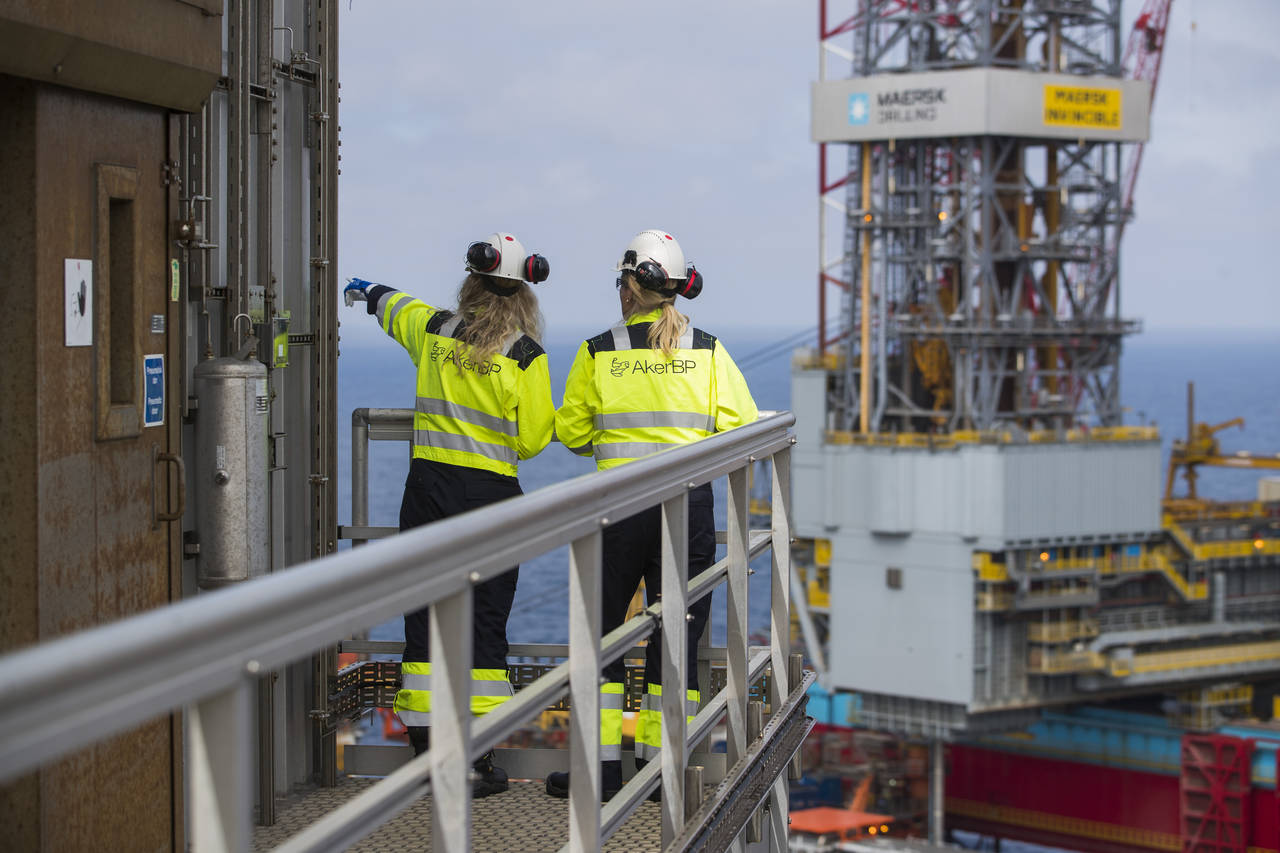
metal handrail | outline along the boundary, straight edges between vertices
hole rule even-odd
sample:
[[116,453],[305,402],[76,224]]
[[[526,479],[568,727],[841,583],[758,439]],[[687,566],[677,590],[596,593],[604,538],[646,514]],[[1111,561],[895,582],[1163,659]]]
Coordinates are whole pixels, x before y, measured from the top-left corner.
[[[581,477],[349,551],[0,657],[0,784],[61,756],[182,706],[187,708],[187,772],[192,844],[198,850],[248,850],[252,817],[252,691],[270,671],[411,609],[432,605],[434,716],[438,732],[431,751],[408,765],[418,797],[429,775],[439,820],[433,822],[433,850],[462,850],[469,844],[469,760],[519,724],[518,715],[548,697],[568,690],[575,705],[570,806],[570,850],[594,849],[600,844],[598,679],[601,666],[660,625],[666,654],[663,683],[684,683],[685,619],[663,619],[657,607],[602,639],[599,634],[600,534],[605,523],[662,504],[667,600],[681,614],[688,606],[683,539],[689,488],[729,474],[729,555],[689,585],[709,592],[710,572],[729,583],[729,685],[724,689],[730,760],[746,754],[745,715],[749,669],[746,643],[747,467],[758,459],[773,458],[772,637],[767,661],[776,673],[788,672],[790,588],[789,478],[792,414],[781,412],[737,429],[589,476]],[[469,689],[471,588],[517,564],[567,543],[570,551],[570,661],[544,676],[470,731]],[[688,749],[663,749],[663,842],[683,831],[683,783]],[[664,694],[663,743],[687,743],[683,690]],[[773,706],[780,709],[788,699],[787,678],[770,679]],[[644,795],[634,791],[604,812],[613,818]],[[350,834],[374,828],[357,820],[345,826]],[[332,847],[339,839],[333,835],[318,846]]]

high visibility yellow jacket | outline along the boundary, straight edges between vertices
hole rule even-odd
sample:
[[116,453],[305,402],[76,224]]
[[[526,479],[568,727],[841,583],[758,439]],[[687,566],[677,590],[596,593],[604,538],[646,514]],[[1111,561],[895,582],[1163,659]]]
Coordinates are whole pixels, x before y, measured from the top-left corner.
[[690,326],[670,358],[649,347],[647,337],[650,325],[660,317],[660,310],[630,316],[623,324],[581,343],[567,379],[562,406],[556,412],[555,424],[558,440],[575,453],[594,456],[601,470],[751,422],[759,414],[746,383],[727,351],[714,336]]
[[519,331],[510,336],[491,359],[477,365],[457,338],[464,324],[453,312],[437,309],[403,292],[381,285],[368,288],[368,311],[376,315],[384,331],[406,349],[417,367],[416,412],[414,419],[413,457],[516,476],[518,461],[536,456],[551,440],[554,415],[546,354],[538,342]]

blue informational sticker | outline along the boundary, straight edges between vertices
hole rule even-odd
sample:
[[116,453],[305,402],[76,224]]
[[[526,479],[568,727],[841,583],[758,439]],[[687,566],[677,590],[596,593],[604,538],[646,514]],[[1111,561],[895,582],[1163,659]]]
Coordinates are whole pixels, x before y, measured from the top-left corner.
[[848,108],[848,121],[850,125],[863,125],[868,123],[871,111],[869,96],[865,93],[853,93],[849,95]]
[[143,423],[144,427],[157,426],[164,424],[165,407],[164,402],[165,387],[164,376],[164,356],[160,354],[144,355],[144,419]]

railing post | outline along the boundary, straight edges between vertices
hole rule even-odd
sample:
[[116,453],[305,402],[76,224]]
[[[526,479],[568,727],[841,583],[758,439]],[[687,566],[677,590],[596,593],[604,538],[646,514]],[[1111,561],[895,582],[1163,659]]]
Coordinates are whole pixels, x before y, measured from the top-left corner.
[[571,709],[570,735],[569,850],[573,853],[586,853],[600,849],[601,745],[600,687],[601,679],[601,533],[597,531],[572,542],[570,550],[569,605],[569,670]]
[[[368,408],[353,410],[351,429],[351,523],[353,527],[367,527],[369,523],[368,508],[368,494],[369,484],[368,473],[369,439]],[[368,540],[352,540],[353,547],[363,544]]]
[[[791,455],[789,447],[774,453],[772,463],[772,509],[771,636],[770,644],[772,675],[769,680],[772,712],[776,713],[783,705],[791,689],[790,621],[791,605],[791,588],[790,469]],[[769,798],[771,851],[783,853],[788,849],[789,809],[788,781],[781,775],[773,782]]]
[[749,635],[748,614],[748,469],[743,468],[728,474],[727,541],[727,672],[726,767],[733,767],[745,754],[749,743],[746,724],[746,716],[749,691],[747,664]]
[[[788,696],[800,686],[803,679],[803,654],[791,654],[789,658],[788,681]],[[797,751],[792,757],[788,771],[788,778],[792,781],[799,781],[802,777],[803,773],[801,753]]]
[[198,853],[218,852],[241,853],[249,849],[252,818],[253,784],[251,753],[254,747],[253,697],[256,680],[246,675],[231,687],[189,706],[187,715],[188,771],[192,849]]
[[472,757],[470,753],[470,694],[472,650],[472,589],[469,584],[461,591],[433,603],[430,608],[430,645],[432,688],[431,720],[432,850],[438,853],[468,853],[471,847],[470,816]]
[[661,749],[662,775],[662,847],[667,847],[684,828],[684,771],[686,763],[686,714],[688,622],[686,616],[688,609],[688,493],[683,493],[662,503],[662,623],[661,627],[662,657]]
[[787,853],[789,846],[788,840],[789,832],[789,800],[788,785],[785,775],[779,775],[772,784],[768,800],[770,835],[770,853]]
[[[764,726],[763,717],[763,701],[750,701],[748,705],[748,709],[746,719],[747,735],[752,743],[759,738]],[[745,841],[751,845],[762,841],[762,829],[763,809],[757,809],[751,816],[745,829]]]
[[772,711],[782,707],[789,692],[790,608],[791,539],[789,518],[790,494],[790,447],[775,452],[772,461],[772,517],[771,628],[770,653],[772,672],[770,679],[770,703]]
[[704,768],[698,764],[686,768],[685,775],[685,796],[684,813],[686,820],[692,817],[700,808],[702,800]]

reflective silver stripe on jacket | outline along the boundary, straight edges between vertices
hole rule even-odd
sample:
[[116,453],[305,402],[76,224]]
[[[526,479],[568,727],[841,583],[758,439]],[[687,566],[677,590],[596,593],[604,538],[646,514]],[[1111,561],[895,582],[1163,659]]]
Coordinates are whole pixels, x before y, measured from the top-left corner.
[[396,712],[403,724],[407,726],[431,726],[431,712],[425,712],[404,710],[400,710]]
[[518,435],[518,423],[501,417],[495,416],[474,408],[439,399],[419,396],[416,400],[416,411],[423,414],[444,416],[512,436]]
[[580,455],[586,455],[592,451],[592,442],[587,442],[577,447],[567,448],[573,453]]
[[643,457],[666,449],[683,446],[679,443],[625,442],[615,442],[611,443],[596,443],[593,448],[596,460],[607,459],[629,459]]
[[[615,350],[622,351],[635,349],[631,343],[627,325],[620,325],[612,328],[610,332],[614,340]],[[690,325],[681,336],[678,343],[678,349],[693,349],[693,331]]]
[[414,429],[414,445],[421,447],[429,447],[474,453],[499,462],[507,463],[514,466],[518,464],[517,452],[511,448],[501,445],[483,442],[461,435],[432,430]]
[[715,432],[715,418],[705,414],[688,412],[662,411],[660,412],[639,412],[596,414],[594,418],[594,426],[597,430],[635,428],[691,428],[711,432]]
[[402,292],[395,290],[391,290],[383,294],[378,303],[376,310],[376,315],[380,324],[391,334],[390,330],[394,322],[395,318],[398,314],[408,302],[413,301],[409,297],[399,300],[391,311],[390,322],[384,322],[384,316],[388,304],[394,296]]
[[456,314],[445,322],[436,334],[445,337],[452,337],[454,332],[460,324],[462,319],[459,314]]

